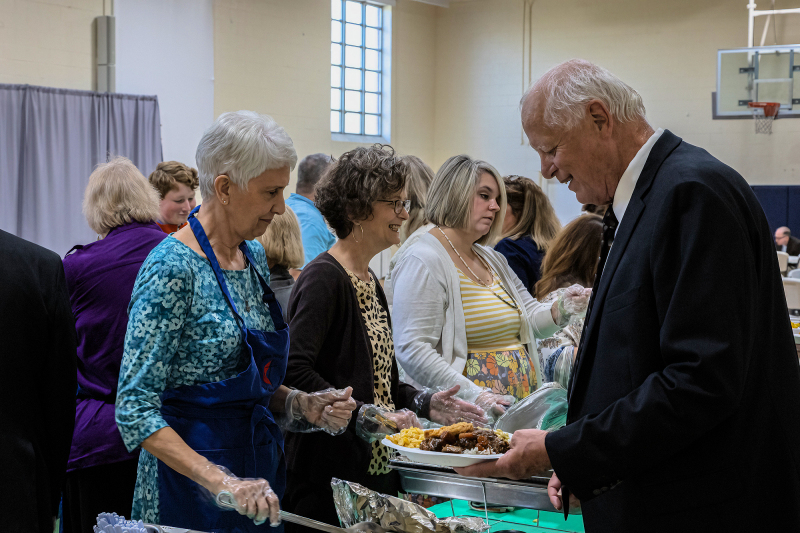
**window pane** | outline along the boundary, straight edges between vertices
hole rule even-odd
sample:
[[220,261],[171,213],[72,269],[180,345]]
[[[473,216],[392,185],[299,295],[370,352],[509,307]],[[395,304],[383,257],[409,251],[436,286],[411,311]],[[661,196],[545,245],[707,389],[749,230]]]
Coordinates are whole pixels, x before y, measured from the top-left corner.
[[340,44],[332,43],[331,46],[331,63],[334,65],[341,65],[341,50],[342,48]]
[[340,132],[340,112],[336,111],[331,111],[331,120],[330,127],[332,133]]
[[365,115],[365,135],[380,135],[380,117],[377,115]]
[[341,0],[331,0],[331,14],[332,12],[331,19],[342,19],[342,4]]
[[368,5],[366,7],[366,24],[370,26],[381,27],[381,19],[382,9],[376,6]]
[[381,92],[380,80],[380,76],[377,72],[373,72],[367,71],[365,74],[365,90],[372,92]]
[[361,91],[345,91],[345,111],[350,111],[361,112]]
[[357,90],[361,90],[362,85],[362,81],[361,77],[362,71],[355,69],[346,68],[345,71],[345,88],[350,89]]
[[341,89],[331,89],[331,109],[336,110],[341,109]]
[[341,87],[341,67],[336,66],[332,66],[331,73],[331,87]]
[[331,42],[341,42],[342,28],[342,23],[337,21],[331,21]]
[[360,2],[350,1],[346,1],[346,21],[351,23],[360,24],[362,23],[362,5]]
[[365,93],[365,111],[368,113],[374,113],[378,114],[381,112],[380,107],[380,95],[373,93]]
[[345,65],[348,67],[361,68],[362,64],[361,65],[362,56],[361,51],[363,50],[359,47],[347,46],[345,48]]
[[380,70],[381,56],[379,51],[367,49],[365,51],[365,67],[370,70]]
[[381,33],[379,30],[372,28],[366,28],[366,47],[371,48],[379,49],[381,47],[380,34]]
[[345,38],[346,44],[357,46],[361,46],[362,42],[362,26],[353,24],[346,24],[346,33]]
[[361,134],[361,115],[358,113],[346,113],[345,116],[344,132],[350,134]]

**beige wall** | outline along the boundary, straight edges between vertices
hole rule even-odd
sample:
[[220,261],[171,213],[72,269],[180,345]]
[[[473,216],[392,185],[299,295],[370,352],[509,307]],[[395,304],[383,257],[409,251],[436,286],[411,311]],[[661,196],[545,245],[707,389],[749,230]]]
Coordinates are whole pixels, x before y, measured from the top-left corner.
[[[641,93],[648,110],[648,118],[654,126],[667,128],[692,143],[699,145],[739,171],[751,184],[796,184],[800,182],[800,118],[775,121],[772,136],[754,134],[752,120],[711,120],[711,93],[716,87],[716,50],[746,46],[747,11],[742,0],[673,0],[669,1],[591,0],[537,0],[533,3],[531,33],[531,72],[534,79],[559,62],[576,57],[591,60],[611,70]],[[458,150],[488,159],[503,173],[515,172],[533,175],[538,171],[538,158],[519,148],[519,116],[515,108],[522,93],[523,63],[523,0],[482,0],[450,3],[450,8],[437,10],[435,161],[437,165]],[[778,20],[777,32],[779,44],[800,42],[800,15],[790,15]],[[760,41],[763,17],[756,24],[756,42]],[[774,44],[771,28],[765,45]],[[556,186],[550,194],[559,194]]]
[[[332,141],[329,129],[330,113],[330,3],[324,0],[216,0],[214,6],[215,30],[215,114],[242,109],[250,109],[273,116],[293,138],[299,157],[316,152],[323,152],[337,156],[359,144]],[[407,0],[399,0],[393,11],[392,63],[392,110],[391,143],[400,153],[414,153],[429,162],[433,157],[433,104],[435,61],[434,57],[436,8]],[[294,173],[288,190],[294,190]]]
[[93,89],[94,63],[94,50],[92,25],[94,17],[103,15],[103,0],[66,0],[45,2],[32,0],[0,0],[0,83],[16,83],[86,90]]

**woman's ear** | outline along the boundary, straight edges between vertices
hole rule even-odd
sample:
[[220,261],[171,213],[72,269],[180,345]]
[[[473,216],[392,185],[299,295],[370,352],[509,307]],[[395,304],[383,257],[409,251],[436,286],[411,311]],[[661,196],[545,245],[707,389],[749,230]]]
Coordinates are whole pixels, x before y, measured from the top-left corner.
[[230,180],[228,176],[223,174],[218,176],[214,180],[214,186],[215,194],[221,203],[226,204],[230,201],[230,190],[231,184]]

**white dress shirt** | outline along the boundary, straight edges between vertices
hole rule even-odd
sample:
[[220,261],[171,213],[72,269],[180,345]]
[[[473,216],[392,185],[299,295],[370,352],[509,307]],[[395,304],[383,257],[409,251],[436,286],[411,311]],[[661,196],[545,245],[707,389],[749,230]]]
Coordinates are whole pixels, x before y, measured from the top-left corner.
[[618,231],[638,180],[645,164],[653,147],[664,131],[664,128],[659,128],[646,142],[640,149],[631,161],[622,176],[615,192],[612,205],[614,213],[618,221],[617,231]]

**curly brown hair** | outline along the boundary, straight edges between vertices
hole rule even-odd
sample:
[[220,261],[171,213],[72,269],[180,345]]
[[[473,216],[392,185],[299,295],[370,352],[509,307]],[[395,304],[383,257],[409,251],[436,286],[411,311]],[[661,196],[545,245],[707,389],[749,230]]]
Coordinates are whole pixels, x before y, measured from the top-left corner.
[[372,215],[372,204],[379,199],[383,199],[404,189],[409,169],[408,163],[401,157],[396,155],[394,149],[388,145],[377,144],[370,147],[359,147],[343,154],[339,159],[334,161],[317,185],[315,204],[339,239],[344,239],[353,231],[354,221],[366,220]]
[[535,286],[535,298],[541,301],[552,291],[576,283],[588,288],[592,286],[598,262],[602,240],[603,225],[601,217],[594,215],[582,215],[565,226],[557,235],[551,243],[542,263],[542,276]]
[[158,164],[156,169],[150,174],[149,179],[150,184],[158,191],[162,200],[171,190],[178,189],[177,184],[180,183],[185,185],[194,191],[198,188],[199,182],[197,170],[177,161],[163,161]]

